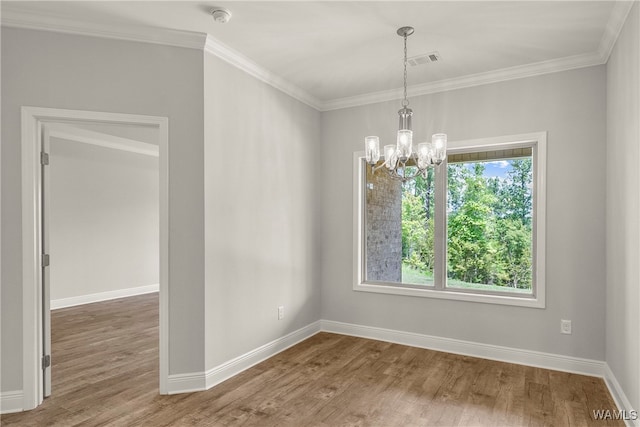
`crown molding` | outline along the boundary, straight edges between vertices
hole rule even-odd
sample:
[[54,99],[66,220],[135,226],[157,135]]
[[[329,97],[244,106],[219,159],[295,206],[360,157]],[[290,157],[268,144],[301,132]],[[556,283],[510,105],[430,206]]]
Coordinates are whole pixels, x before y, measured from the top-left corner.
[[114,26],[96,23],[87,23],[57,16],[27,12],[15,9],[5,4],[2,9],[1,26],[22,29],[45,31],[76,35],[122,40],[196,49],[202,49],[205,43],[206,35],[202,33],[151,27],[123,25]]
[[237,51],[205,33],[201,33],[140,26],[118,26],[116,30],[112,25],[79,22],[58,16],[30,13],[4,6],[2,11],[1,22],[2,26],[23,29],[54,32],[68,34],[158,44],[186,48],[199,49],[214,55],[256,78],[266,83],[315,109],[320,111],[320,101],[309,93],[262,67]]
[[[327,111],[401,99],[403,90],[399,88],[322,101],[304,90],[261,66],[239,52],[207,34],[150,27],[118,25],[117,29],[110,25],[78,22],[64,17],[32,13],[15,9],[5,4],[2,11],[1,22],[2,26],[122,40],[166,45],[185,48],[202,49],[309,106],[319,111]],[[408,87],[408,96],[417,96],[535,76],[602,64],[606,63],[622,28],[629,12],[637,0],[615,2],[597,51],[573,56],[443,80]]]
[[[547,74],[562,71],[603,64],[601,56],[596,52],[534,63],[525,65],[512,67],[460,77],[410,86],[407,88],[408,96],[412,97],[501,82]],[[401,99],[403,95],[402,88],[376,92],[350,97],[341,98],[328,101],[321,104],[321,111],[327,111]]]
[[[408,96],[418,96],[488,84],[541,75],[557,72],[604,64],[608,61],[609,57],[631,9],[638,0],[626,1],[616,0],[602,37],[597,51],[578,55],[497,70],[417,85],[407,87]],[[320,104],[320,111],[327,111],[401,99],[404,91],[400,88],[390,90],[374,92],[348,97],[329,100]]]
[[637,0],[633,1],[616,1],[608,21],[602,38],[599,45],[598,51],[603,63],[607,62],[617,39],[623,27],[627,17],[634,4]]
[[317,110],[321,111],[322,102],[318,99],[302,89],[268,70],[242,54],[211,36],[207,35],[204,48],[204,51],[217,57],[236,67],[250,75],[266,83],[305,104]]
[[305,91],[262,67],[242,54],[205,33],[201,33],[140,26],[118,26],[116,30],[111,25],[78,22],[67,18],[49,15],[30,13],[4,6],[2,11],[1,22],[2,26],[23,29],[54,32],[68,34],[158,44],[185,48],[200,49],[214,55],[256,78],[266,83],[319,111],[320,101]]

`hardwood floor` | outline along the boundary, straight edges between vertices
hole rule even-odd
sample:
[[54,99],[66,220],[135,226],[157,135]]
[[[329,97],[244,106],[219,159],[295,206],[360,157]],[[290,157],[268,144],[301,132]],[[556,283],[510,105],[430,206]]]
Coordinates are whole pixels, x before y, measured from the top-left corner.
[[625,425],[619,421],[594,421],[592,409],[616,409],[602,379],[409,347],[377,341],[325,333],[321,333],[205,392],[166,396],[158,395],[158,294],[140,296],[54,311],[52,316],[53,368],[53,395],[34,411],[1,416],[3,426],[194,426],[466,426],[600,426]]

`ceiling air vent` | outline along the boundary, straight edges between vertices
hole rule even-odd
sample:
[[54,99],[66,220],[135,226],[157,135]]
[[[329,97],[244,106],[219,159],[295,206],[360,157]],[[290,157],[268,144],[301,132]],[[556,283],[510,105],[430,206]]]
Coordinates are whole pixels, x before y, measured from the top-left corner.
[[412,66],[417,66],[426,64],[440,61],[441,59],[440,54],[436,51],[430,53],[414,56],[407,59],[408,64]]

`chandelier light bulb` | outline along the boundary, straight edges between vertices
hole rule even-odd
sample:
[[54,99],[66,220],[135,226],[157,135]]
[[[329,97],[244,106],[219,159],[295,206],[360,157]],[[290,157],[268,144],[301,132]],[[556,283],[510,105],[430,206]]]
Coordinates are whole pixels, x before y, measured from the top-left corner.
[[368,136],[365,138],[366,156],[366,161],[371,165],[375,165],[379,161],[380,157],[380,153],[379,138],[376,136]]
[[436,134],[432,135],[432,143],[433,143],[436,150],[443,148],[446,144],[447,139],[447,135],[445,134]]
[[445,160],[446,156],[447,138],[447,134],[442,133],[432,135],[433,157],[433,162],[438,165],[442,163]]
[[413,135],[412,130],[402,129],[397,132],[397,155],[401,161],[405,161],[411,156],[412,152],[412,140]]
[[432,144],[427,142],[422,143],[418,144],[418,151],[417,149],[418,159],[417,164],[420,169],[425,169],[431,164],[432,160]]
[[384,148],[385,166],[389,169],[394,169],[396,165],[397,159],[396,147],[393,145],[385,145]]

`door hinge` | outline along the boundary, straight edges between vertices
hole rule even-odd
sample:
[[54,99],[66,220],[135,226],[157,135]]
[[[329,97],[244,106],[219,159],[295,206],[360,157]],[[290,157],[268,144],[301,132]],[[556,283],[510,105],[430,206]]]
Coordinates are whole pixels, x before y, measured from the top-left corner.
[[41,165],[49,165],[49,154],[45,152],[41,152],[41,156],[40,157],[41,161]]
[[43,254],[42,257],[42,266],[44,267],[48,267],[50,264],[50,255],[48,254]]
[[51,366],[51,359],[50,355],[46,355],[42,357],[42,369],[45,369]]

